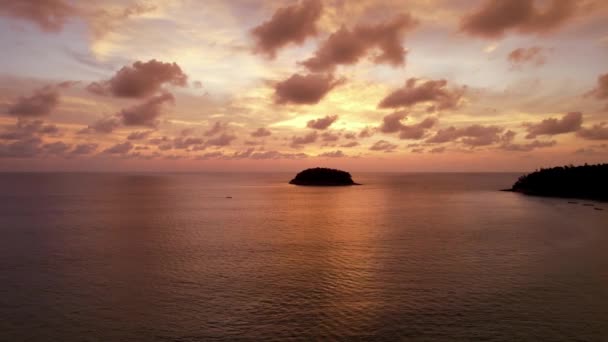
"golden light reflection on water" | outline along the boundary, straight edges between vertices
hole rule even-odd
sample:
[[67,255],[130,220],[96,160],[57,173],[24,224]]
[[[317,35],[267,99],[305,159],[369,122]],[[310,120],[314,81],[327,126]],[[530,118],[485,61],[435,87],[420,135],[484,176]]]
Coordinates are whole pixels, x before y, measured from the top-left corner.
[[[92,175],[53,175],[42,178],[17,177],[4,182],[3,208],[0,218],[6,237],[2,243],[0,289],[5,306],[0,306],[1,317],[10,317],[0,324],[5,336],[53,337],[59,340],[90,336],[106,340],[177,338],[181,340],[220,339],[332,339],[349,338],[398,340],[423,335],[430,339],[491,337],[497,340],[527,339],[542,335],[566,340],[582,336],[591,341],[604,334],[608,299],[604,290],[607,270],[605,213],[557,199],[533,198],[495,191],[508,185],[517,175],[440,175],[356,174],[355,180],[364,186],[340,188],[297,187],[285,184],[292,174],[248,175],[196,174]],[[48,327],[23,331],[20,321]]]

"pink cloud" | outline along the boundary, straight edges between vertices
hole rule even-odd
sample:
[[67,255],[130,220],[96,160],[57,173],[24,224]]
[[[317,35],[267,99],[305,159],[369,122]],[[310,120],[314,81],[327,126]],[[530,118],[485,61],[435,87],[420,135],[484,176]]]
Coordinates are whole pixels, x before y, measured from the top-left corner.
[[318,132],[314,131],[302,136],[296,136],[292,137],[291,146],[297,148],[305,144],[310,144],[316,142],[318,137]]
[[173,95],[169,93],[163,93],[163,94],[152,97],[140,104],[124,109],[117,114],[123,124],[127,126],[139,126],[156,127],[158,123],[157,119],[161,114],[162,105],[167,102],[173,103],[174,99]]
[[601,122],[603,123],[596,124],[588,128],[584,127],[580,129],[577,133],[579,137],[590,140],[608,140],[608,124],[605,122]]
[[33,95],[19,97],[15,103],[9,106],[7,114],[19,117],[38,117],[50,115],[53,111],[58,106],[60,98],[60,94],[56,86],[46,86],[35,91]]
[[285,104],[289,103],[296,104],[315,104],[319,102],[335,87],[343,83],[343,79],[336,80],[333,75],[325,75],[315,74],[303,75],[295,74],[287,79],[275,85],[275,101],[279,104]]
[[373,151],[383,151],[388,153],[389,152],[393,152],[398,146],[387,141],[383,140],[378,140],[380,141],[375,142],[369,149]]
[[597,87],[592,90],[588,93],[587,92],[587,96],[592,96],[596,98],[596,99],[603,100],[608,99],[608,73],[598,76],[597,83]]
[[374,49],[378,49],[381,53],[374,57],[374,63],[385,63],[394,66],[404,66],[407,52],[402,43],[406,33],[414,29],[417,25],[417,21],[408,14],[402,14],[389,21],[373,25],[358,25],[352,30],[343,27],[328,37],[320,46],[313,57],[300,63],[314,72],[332,70],[338,65],[350,65],[355,64]]
[[581,127],[583,120],[581,112],[569,112],[560,119],[550,118],[535,124],[531,123],[526,123],[525,125],[528,132],[527,139],[533,139],[540,135],[555,135],[569,133],[578,131]]
[[462,143],[473,147],[490,145],[500,141],[501,138],[499,134],[505,129],[495,126],[472,125],[467,127],[457,128],[452,126],[445,129],[441,129],[435,133],[435,135],[425,141],[429,143],[441,143],[459,141]]
[[39,26],[41,30],[48,32],[57,32],[61,31],[67,20],[71,17],[78,14],[78,10],[69,2],[64,0],[2,0],[0,3],[0,15],[29,21],[33,22]]
[[409,107],[421,103],[434,103],[436,108],[440,110],[451,109],[457,108],[464,93],[466,88],[448,89],[446,80],[431,80],[421,83],[415,78],[411,78],[406,81],[405,86],[392,92],[383,99],[378,106],[380,108],[390,108]]
[[461,25],[461,30],[469,34],[479,36],[485,38],[499,38],[505,35],[508,31],[512,30],[522,33],[545,33],[557,29],[572,19],[577,9],[578,5],[576,0],[549,0],[546,5],[540,7],[538,2],[530,0],[486,0],[478,9],[462,18]]
[[109,80],[100,82],[93,82],[87,86],[87,90],[95,94],[102,95],[112,95],[117,97],[142,98],[153,95],[162,89],[162,85],[169,84],[175,86],[183,87],[187,86],[187,76],[176,63],[165,63],[153,59],[147,62],[136,61],[132,66],[126,66],[121,69]]
[[542,53],[546,50],[542,47],[534,46],[529,48],[518,48],[510,52],[507,58],[513,67],[518,67],[526,64],[530,64],[536,66],[540,66],[546,64],[546,56]]
[[316,23],[321,16],[322,8],[322,2],[319,0],[303,0],[298,3],[290,6],[279,8],[274,14],[271,19],[254,28],[251,32],[255,40],[255,51],[266,55],[271,58],[275,57],[278,50],[290,44],[302,44],[307,38],[317,35]]
[[134,146],[132,143],[127,141],[128,142],[119,143],[112,146],[104,150],[103,153],[110,154],[125,154],[132,150]]

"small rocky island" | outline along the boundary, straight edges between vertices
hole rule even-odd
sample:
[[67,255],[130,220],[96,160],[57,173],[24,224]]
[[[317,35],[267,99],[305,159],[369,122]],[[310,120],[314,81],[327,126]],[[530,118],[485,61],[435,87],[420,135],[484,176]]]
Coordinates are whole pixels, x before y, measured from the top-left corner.
[[300,172],[288,183],[303,186],[343,186],[360,185],[353,181],[351,176],[348,172],[335,169],[323,168],[311,168]]
[[505,190],[521,193],[528,195],[555,197],[588,199],[604,201],[608,201],[608,164],[586,165],[582,166],[571,166],[557,167],[546,169],[541,169],[529,174],[522,176],[511,188]]

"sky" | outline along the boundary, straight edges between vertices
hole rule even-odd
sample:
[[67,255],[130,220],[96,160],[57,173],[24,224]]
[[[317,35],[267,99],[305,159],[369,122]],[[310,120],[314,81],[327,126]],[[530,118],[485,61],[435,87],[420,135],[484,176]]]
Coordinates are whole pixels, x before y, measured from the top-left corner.
[[298,1],[242,0],[114,0],[102,1],[40,0],[0,0],[0,171],[290,171],[315,166],[334,167],[354,171],[425,172],[484,172],[525,171],[565,164],[608,162],[608,3],[604,0],[302,0]]

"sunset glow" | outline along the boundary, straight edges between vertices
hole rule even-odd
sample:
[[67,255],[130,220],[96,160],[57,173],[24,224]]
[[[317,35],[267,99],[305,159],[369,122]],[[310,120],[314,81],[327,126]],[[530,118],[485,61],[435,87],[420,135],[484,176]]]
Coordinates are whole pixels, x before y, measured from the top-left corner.
[[603,162],[608,154],[608,2],[601,0],[472,0],[352,1],[330,0],[275,1],[257,0],[171,0],[86,2],[65,0],[0,0],[0,21],[3,56],[0,71],[0,171],[123,171],[197,171],[292,170],[319,165],[365,171],[524,171],[544,166]]

